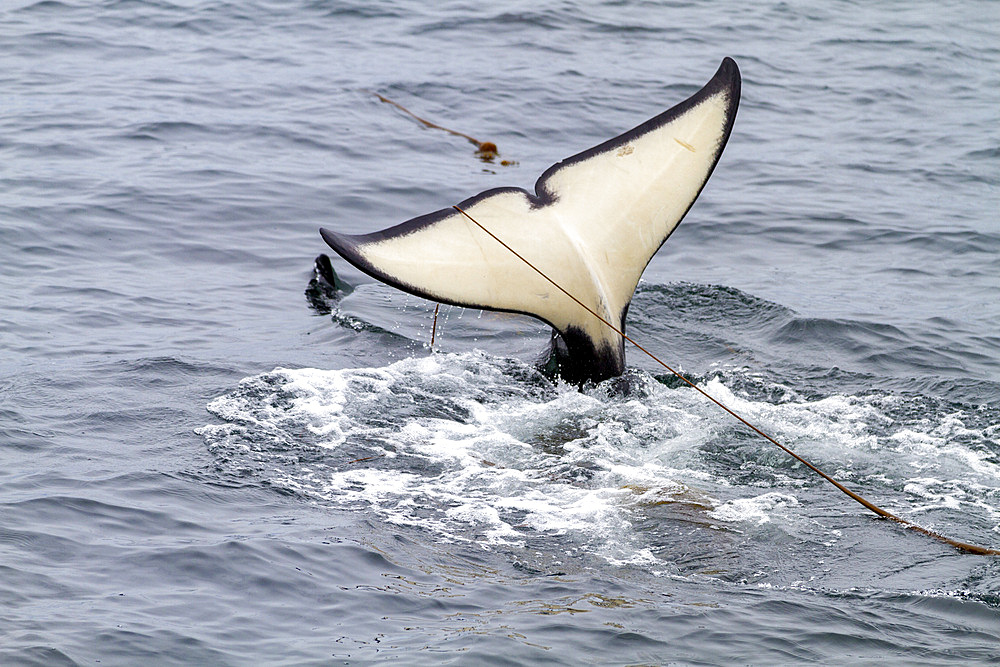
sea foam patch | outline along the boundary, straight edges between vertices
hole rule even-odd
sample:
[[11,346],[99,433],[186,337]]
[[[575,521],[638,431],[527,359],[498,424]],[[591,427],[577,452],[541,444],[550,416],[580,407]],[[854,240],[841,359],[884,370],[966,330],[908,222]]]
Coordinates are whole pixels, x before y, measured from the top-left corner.
[[[245,379],[235,391],[213,401],[207,409],[225,421],[199,430],[218,459],[244,476],[250,471],[273,485],[338,507],[372,512],[385,522],[432,532],[440,540],[476,544],[486,548],[557,548],[559,555],[592,554],[614,564],[647,563],[654,541],[661,556],[671,553],[648,521],[684,521],[719,528],[783,523],[808,510],[799,500],[823,484],[691,389],[666,387],[644,373],[631,374],[627,391],[610,382],[584,392],[546,379],[528,364],[475,352],[407,359],[385,367],[342,370],[282,369]],[[817,463],[835,461],[841,475],[892,489],[904,515],[936,508],[974,507],[997,520],[990,506],[1000,482],[981,429],[955,424],[955,415],[921,423],[897,419],[886,396],[834,396],[808,401],[791,395],[777,404],[732,391],[722,374],[701,385],[709,392]],[[976,479],[959,486],[942,481],[927,468],[959,478],[959,471],[973,472]],[[961,433],[966,442],[935,441],[948,433]]]

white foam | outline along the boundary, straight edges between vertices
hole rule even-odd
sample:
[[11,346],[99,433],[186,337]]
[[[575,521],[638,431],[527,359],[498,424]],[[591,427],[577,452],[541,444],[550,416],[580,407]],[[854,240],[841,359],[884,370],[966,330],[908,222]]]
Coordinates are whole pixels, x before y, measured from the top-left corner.
[[[230,423],[200,429],[210,446],[225,447],[274,463],[271,483],[348,508],[364,508],[387,522],[432,531],[439,539],[474,543],[484,547],[525,546],[540,536],[558,536],[566,553],[590,552],[616,564],[647,564],[653,556],[645,537],[632,527],[654,507],[675,501],[702,508],[704,525],[743,523],[761,525],[799,511],[798,495],[809,474],[791,465],[761,480],[743,481],[744,493],[731,485],[733,473],[707,453],[727,444],[751,449],[744,456],[775,452],[767,442],[734,442],[734,431],[744,428],[692,390],[668,388],[644,376],[636,376],[641,390],[623,398],[599,389],[588,392],[542,380],[526,365],[474,352],[407,359],[382,368],[339,370],[283,369],[245,380],[236,392],[213,401],[208,409]],[[807,402],[789,394],[778,404],[747,399],[716,377],[703,385],[708,392],[808,458],[836,460],[843,474],[892,487],[906,470],[904,491],[918,501],[902,513],[920,513],[935,508],[978,507],[996,520],[998,465],[984,448],[951,441],[956,437],[982,443],[983,434],[965,427],[958,415],[923,427],[910,423],[896,427],[885,411],[892,398],[834,396]],[[317,463],[286,463],[280,452],[290,449],[328,451]]]

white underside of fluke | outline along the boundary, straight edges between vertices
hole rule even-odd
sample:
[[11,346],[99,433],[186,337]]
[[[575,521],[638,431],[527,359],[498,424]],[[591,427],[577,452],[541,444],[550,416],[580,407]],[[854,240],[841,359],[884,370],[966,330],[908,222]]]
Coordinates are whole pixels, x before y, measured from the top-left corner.
[[[694,96],[631,131],[550,167],[536,183],[535,194],[511,187],[488,191],[459,204],[469,215],[558,284],[618,327],[645,266],[693,204],[716,164],[730,132],[738,103],[740,78],[734,61],[726,59],[713,79]],[[539,317],[562,333],[573,327],[599,345],[619,346],[619,336],[455,209],[444,209],[373,234],[352,237],[321,230],[330,245],[359,268],[388,283],[430,299],[470,307],[519,312]]]

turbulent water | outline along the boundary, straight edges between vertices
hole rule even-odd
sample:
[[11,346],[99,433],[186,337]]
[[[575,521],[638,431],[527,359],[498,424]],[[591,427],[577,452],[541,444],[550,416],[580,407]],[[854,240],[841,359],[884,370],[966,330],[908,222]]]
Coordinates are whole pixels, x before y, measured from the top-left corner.
[[[495,8],[473,3],[179,0],[21,1],[0,7],[0,658],[2,664],[354,664],[385,660],[411,664],[968,663],[1000,656],[1000,566],[877,519],[634,350],[625,377],[580,390],[544,376],[536,366],[549,332],[529,318],[442,307],[430,349],[434,305],[380,285],[335,258],[334,267],[354,290],[332,291],[313,279],[320,225],[352,233],[374,231],[500,185],[529,187],[547,166],[644,121],[699,89],[727,54],[742,67],[743,99],[730,143],[700,200],[648,268],[629,311],[629,333],[718,399],[891,512],[966,542],[1000,546],[1000,5],[993,3],[770,3],[518,2]],[[465,140],[421,125],[372,94],[385,95],[432,121],[498,144],[503,161],[481,162]]]

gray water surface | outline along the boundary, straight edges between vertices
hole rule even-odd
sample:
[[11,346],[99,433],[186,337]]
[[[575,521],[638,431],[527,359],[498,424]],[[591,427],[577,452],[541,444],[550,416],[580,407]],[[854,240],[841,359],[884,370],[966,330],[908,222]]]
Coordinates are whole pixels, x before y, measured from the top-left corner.
[[[994,559],[969,556],[873,517],[631,350],[627,379],[579,391],[542,376],[533,366],[549,332],[532,319],[442,307],[434,352],[428,348],[434,305],[378,284],[336,258],[335,269],[357,289],[344,296],[310,289],[321,225],[350,233],[372,232],[500,185],[529,187],[547,166],[638,124],[697,91],[727,55],[742,67],[744,96],[730,143],[698,203],[648,268],[629,312],[629,332],[721,400],[888,510],[964,541],[1000,545],[1000,5],[993,3],[766,3],[524,2],[489,8],[472,3],[144,1],[6,3],[0,11],[0,662],[7,664],[355,664],[386,660],[410,664],[963,663],[995,659],[1000,645],[1000,571]],[[374,90],[441,124],[496,143],[508,165],[481,162],[465,140],[422,126],[370,93]]]

